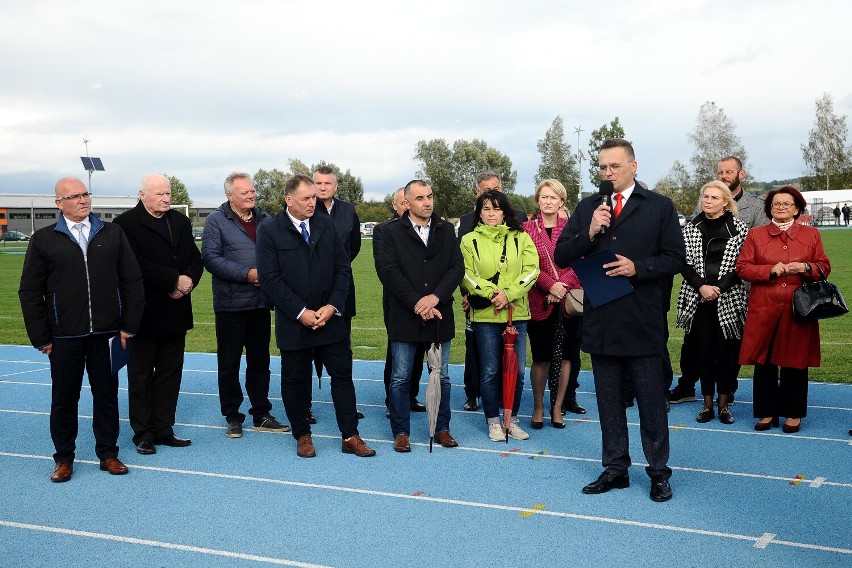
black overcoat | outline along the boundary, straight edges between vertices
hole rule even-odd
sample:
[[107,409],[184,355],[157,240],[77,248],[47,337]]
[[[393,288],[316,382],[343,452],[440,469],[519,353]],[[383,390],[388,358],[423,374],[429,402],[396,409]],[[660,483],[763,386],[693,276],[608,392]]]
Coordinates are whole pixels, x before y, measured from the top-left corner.
[[[409,342],[443,341],[453,339],[455,332],[452,294],[464,276],[464,263],[452,224],[433,214],[431,220],[431,228],[427,247],[416,232],[406,211],[402,218],[383,223],[380,267],[381,279],[388,297],[387,331],[390,340]],[[437,318],[426,322],[414,312],[414,307],[421,298],[434,293],[441,299],[437,307],[443,316],[440,322],[440,336],[436,335]]]
[[561,235],[556,247],[555,261],[560,266],[568,266],[573,261],[608,249],[633,261],[636,269],[636,275],[630,279],[634,289],[633,293],[594,309],[587,300],[584,305],[582,349],[591,354],[615,356],[652,356],[663,355],[665,346],[665,323],[660,291],[669,286],[671,277],[682,270],[685,260],[685,247],[675,208],[670,199],[636,185],[621,213],[604,235],[597,235],[593,242],[588,235],[593,212],[601,203],[602,196],[596,194],[581,200]]
[[317,310],[328,304],[342,312],[347,297],[351,273],[349,257],[332,219],[326,215],[315,215],[309,220],[310,245],[302,238],[285,210],[273,220],[258,227],[257,242],[257,262],[260,284],[265,296],[275,307],[276,341],[280,350],[298,350],[335,343],[346,339],[349,333],[349,326],[342,316],[335,315],[321,328],[314,330],[304,326],[297,319],[303,309]]
[[113,222],[122,227],[135,254],[142,273],[145,292],[145,307],[139,334],[143,336],[160,336],[184,333],[193,327],[192,294],[173,300],[168,294],[175,290],[179,275],[187,275],[196,288],[203,274],[203,266],[200,252],[193,238],[190,220],[180,212],[172,209],[164,213],[170,233],[169,239],[156,228],[155,219],[144,207],[141,201],[136,206],[116,217]]

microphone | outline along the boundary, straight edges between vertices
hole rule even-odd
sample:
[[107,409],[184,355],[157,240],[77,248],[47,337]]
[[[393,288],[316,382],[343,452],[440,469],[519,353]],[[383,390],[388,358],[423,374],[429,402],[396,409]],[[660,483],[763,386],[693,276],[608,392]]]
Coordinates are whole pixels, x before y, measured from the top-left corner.
[[[614,186],[612,180],[601,180],[599,187],[599,193],[603,198],[603,202],[607,205],[611,207],[612,203],[611,197],[614,191]],[[601,226],[600,234],[604,235],[606,231],[607,226]]]

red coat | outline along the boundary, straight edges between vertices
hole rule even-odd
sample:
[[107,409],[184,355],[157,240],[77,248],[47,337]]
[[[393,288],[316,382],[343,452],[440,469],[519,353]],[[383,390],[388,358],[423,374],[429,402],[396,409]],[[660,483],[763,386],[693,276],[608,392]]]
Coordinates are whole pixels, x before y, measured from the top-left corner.
[[[748,303],[748,309],[739,358],[740,365],[768,364],[801,369],[820,366],[820,346],[818,321],[799,321],[794,318],[792,308],[792,296],[803,280],[799,274],[779,277],[770,279],[771,269],[776,263],[807,262],[812,266],[811,273],[803,275],[811,280],[820,278],[817,266],[821,267],[827,276],[830,272],[830,262],[824,250],[819,231],[812,227],[795,224],[785,232],[771,224],[750,229],[736,265],[736,271],[742,279],[752,283]],[[771,360],[766,360],[773,337]]]

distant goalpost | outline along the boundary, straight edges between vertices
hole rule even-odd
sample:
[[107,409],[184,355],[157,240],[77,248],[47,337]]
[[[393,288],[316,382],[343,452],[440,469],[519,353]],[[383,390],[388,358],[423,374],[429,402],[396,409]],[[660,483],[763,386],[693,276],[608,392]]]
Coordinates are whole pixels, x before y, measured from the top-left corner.
[[189,217],[189,206],[186,204],[173,204],[169,207],[172,209],[177,209],[184,213],[185,216]]

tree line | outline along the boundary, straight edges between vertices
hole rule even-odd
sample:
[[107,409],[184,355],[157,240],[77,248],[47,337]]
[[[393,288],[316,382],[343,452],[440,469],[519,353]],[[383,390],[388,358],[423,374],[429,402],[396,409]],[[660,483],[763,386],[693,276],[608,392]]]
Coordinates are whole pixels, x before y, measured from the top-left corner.
[[[512,204],[520,210],[531,212],[537,208],[531,196],[516,195],[517,175],[509,156],[479,139],[449,141],[439,138],[417,141],[413,157],[417,163],[416,177],[429,181],[434,191],[436,214],[453,219],[473,209],[475,198],[475,177],[480,171],[491,170],[497,173]],[[679,212],[689,215],[694,212],[701,185],[715,178],[718,161],[723,157],[733,155],[742,159],[748,174],[748,155],[738,135],[733,121],[714,101],[707,101],[700,107],[694,128],[686,135],[694,150],[688,164],[676,159],[667,173],[652,186],[654,190],[671,198]],[[798,184],[803,191],[852,187],[852,146],[846,146],[846,117],[835,114],[832,97],[827,93],[817,99],[814,125],[801,149],[806,169]],[[600,181],[598,154],[602,143],[609,138],[629,138],[618,117],[590,132],[587,158],[579,149],[575,152],[567,139],[563,118],[557,115],[536,145],[541,158],[534,179],[535,184],[549,178],[560,180],[568,192],[567,209],[573,210],[580,195],[582,160],[588,161],[588,179],[594,192]],[[287,169],[259,169],[253,176],[259,206],[275,216],[284,207],[284,184],[289,177],[298,173],[309,175],[319,166],[326,165],[334,169],[339,183],[338,198],[354,203],[361,220],[383,220],[392,214],[390,194],[382,201],[363,201],[364,189],[361,178],[331,162],[321,161],[310,166],[298,159],[288,159]],[[192,205],[186,187],[175,176],[168,176],[172,183],[173,203]],[[744,184],[746,190],[766,190],[773,187],[748,176]]]

